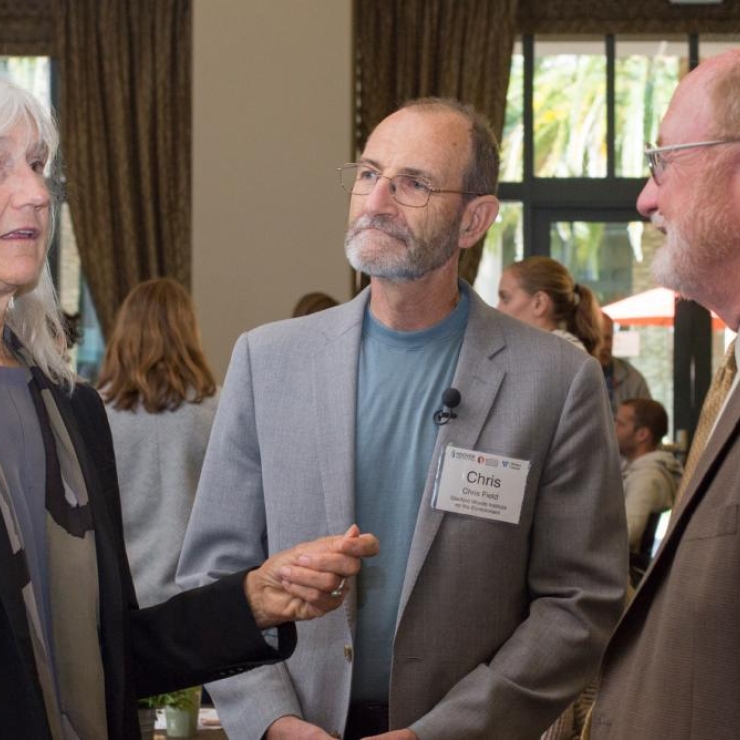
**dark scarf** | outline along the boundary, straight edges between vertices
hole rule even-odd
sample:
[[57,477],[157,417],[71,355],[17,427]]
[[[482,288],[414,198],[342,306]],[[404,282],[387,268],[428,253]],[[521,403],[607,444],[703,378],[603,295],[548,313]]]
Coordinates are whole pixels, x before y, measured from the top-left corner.
[[[45,451],[46,487],[45,492],[49,595],[52,628],[53,660],[39,617],[35,589],[40,585],[32,583],[25,567],[25,577],[19,585],[26,612],[39,682],[43,693],[49,726],[54,740],[105,740],[107,736],[103,667],[99,641],[99,596],[95,536],[85,480],[73,445],[50,382],[15,336],[6,328],[3,338],[26,370],[29,390],[38,419]],[[0,467],[0,511],[17,559],[25,566],[23,542],[6,479]]]

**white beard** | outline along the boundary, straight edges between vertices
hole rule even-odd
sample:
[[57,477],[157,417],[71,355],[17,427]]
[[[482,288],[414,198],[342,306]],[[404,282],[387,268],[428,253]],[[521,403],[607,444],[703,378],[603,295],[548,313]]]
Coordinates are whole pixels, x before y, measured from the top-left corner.
[[691,252],[691,247],[681,233],[679,229],[675,228],[667,235],[664,243],[655,254],[651,267],[652,274],[657,283],[678,293],[685,298],[695,298],[697,289],[701,289],[697,279],[697,272],[693,264]]
[[[653,276],[659,284],[674,290],[684,297],[695,300],[705,306],[715,306],[723,301],[723,288],[727,287],[726,277],[735,271],[729,266],[731,261],[735,262],[740,255],[740,231],[737,224],[737,217],[732,210],[726,207],[718,210],[717,204],[722,202],[721,196],[713,193],[707,193],[697,199],[686,212],[692,214],[691,220],[685,217],[666,228],[665,242],[655,254],[651,267]],[[652,216],[652,223],[658,227],[665,226],[665,219],[659,213]]]
[[429,238],[418,237],[405,225],[397,223],[385,216],[361,216],[349,226],[345,239],[345,253],[353,268],[370,276],[401,282],[417,280],[446,264],[457,251],[459,228],[462,213],[458,214]]

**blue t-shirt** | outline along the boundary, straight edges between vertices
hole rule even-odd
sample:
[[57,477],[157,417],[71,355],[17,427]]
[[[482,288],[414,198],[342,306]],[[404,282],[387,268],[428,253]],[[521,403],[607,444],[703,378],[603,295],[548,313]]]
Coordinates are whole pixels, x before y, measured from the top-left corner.
[[374,533],[380,540],[380,555],[364,562],[358,581],[358,607],[352,701],[388,702],[391,655],[401,591],[411,543],[438,429],[433,420],[434,412],[441,407],[442,393],[451,385],[468,318],[469,297],[463,285],[457,308],[440,323],[426,330],[410,332],[393,331],[375,320],[368,307],[365,316],[359,357],[357,403],[355,494],[356,520],[362,531]]

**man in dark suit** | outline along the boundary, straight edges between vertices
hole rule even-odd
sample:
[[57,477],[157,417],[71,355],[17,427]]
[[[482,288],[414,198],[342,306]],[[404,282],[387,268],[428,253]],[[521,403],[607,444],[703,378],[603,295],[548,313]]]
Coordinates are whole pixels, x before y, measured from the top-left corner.
[[[673,515],[672,524],[660,550],[610,642],[603,665],[602,685],[593,714],[591,740],[628,740],[653,738],[730,740],[740,736],[740,704],[737,693],[740,682],[740,537],[737,530],[740,505],[740,396],[732,383],[723,402],[711,390],[704,405],[720,409],[714,421],[708,418],[708,439]],[[735,331],[740,323],[740,79],[740,50],[736,49],[707,60],[683,79],[674,95],[660,129],[659,146],[646,150],[652,175],[638,199],[638,210],[667,236],[652,266],[657,281],[714,311]]]

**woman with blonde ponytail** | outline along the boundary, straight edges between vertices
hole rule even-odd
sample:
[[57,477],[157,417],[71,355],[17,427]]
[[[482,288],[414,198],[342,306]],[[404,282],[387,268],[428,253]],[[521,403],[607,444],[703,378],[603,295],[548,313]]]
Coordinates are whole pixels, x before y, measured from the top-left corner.
[[511,264],[503,273],[499,283],[499,298],[498,309],[507,314],[546,331],[551,331],[579,346],[591,355],[595,355],[601,341],[600,307],[594,294],[588,287],[576,283],[568,270],[560,263],[550,257],[533,256]]

